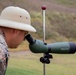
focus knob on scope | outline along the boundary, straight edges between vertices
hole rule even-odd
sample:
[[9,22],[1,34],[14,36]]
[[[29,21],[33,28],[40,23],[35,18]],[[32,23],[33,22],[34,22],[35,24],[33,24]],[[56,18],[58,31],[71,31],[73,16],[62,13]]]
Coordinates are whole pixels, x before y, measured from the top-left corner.
[[50,53],[63,54],[72,54],[76,52],[76,44],[72,42],[60,42],[48,44],[45,44],[43,41],[39,40],[34,40],[29,33],[26,37],[25,37],[30,44],[29,45],[30,50],[34,53]]

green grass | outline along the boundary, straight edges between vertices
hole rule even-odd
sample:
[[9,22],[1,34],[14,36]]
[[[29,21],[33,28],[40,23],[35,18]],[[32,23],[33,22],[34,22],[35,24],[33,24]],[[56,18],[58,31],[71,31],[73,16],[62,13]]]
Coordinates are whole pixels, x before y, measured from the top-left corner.
[[[19,57],[16,55],[14,55],[18,57],[13,58],[15,57],[12,57],[10,58],[8,67],[6,75],[43,75],[43,67],[42,63],[39,62],[39,58],[43,55],[39,54],[36,54],[38,55],[31,53],[29,54],[24,55],[26,56],[21,55],[21,58],[19,55]],[[71,55],[70,53],[70,55],[62,54],[63,55],[59,54],[53,54],[53,59],[52,59],[50,64],[46,65],[46,75],[76,75],[76,54]]]

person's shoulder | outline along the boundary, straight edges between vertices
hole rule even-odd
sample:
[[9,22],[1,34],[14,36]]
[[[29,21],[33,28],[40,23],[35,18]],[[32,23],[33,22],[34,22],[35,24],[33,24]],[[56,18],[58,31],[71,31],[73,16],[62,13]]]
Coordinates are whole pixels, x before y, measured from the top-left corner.
[[1,61],[4,55],[4,51],[0,45],[0,61]]
[[2,49],[6,46],[5,45],[1,40],[0,42],[0,49]]

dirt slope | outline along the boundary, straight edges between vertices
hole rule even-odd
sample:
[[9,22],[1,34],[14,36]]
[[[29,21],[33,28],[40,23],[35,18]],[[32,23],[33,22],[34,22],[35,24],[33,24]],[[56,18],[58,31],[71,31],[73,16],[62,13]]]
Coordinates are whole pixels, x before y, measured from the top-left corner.
[[59,4],[56,2],[52,0],[0,0],[0,12],[4,7],[12,5],[13,6],[14,5],[15,6],[19,6],[24,8],[28,10],[29,11],[41,11],[40,7],[43,5],[46,5],[47,7],[47,11],[51,11],[49,12],[54,11],[64,12],[71,13],[76,13],[76,8],[73,8],[69,7]]

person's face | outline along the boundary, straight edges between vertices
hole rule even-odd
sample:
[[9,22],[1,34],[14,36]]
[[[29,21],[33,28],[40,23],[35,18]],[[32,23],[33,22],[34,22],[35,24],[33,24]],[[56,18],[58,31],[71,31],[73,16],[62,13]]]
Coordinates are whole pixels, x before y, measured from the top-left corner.
[[19,33],[15,35],[15,36],[12,41],[12,48],[15,48],[23,42],[21,41],[25,41],[24,40],[25,35],[29,32],[19,31]]
[[[14,30],[9,33],[9,38],[7,37],[7,43],[9,48],[17,48],[19,44],[20,45],[21,43],[24,40],[24,38],[27,33],[29,33],[27,31],[25,32],[25,31],[21,31],[21,30]],[[9,39],[10,38],[10,39]]]

